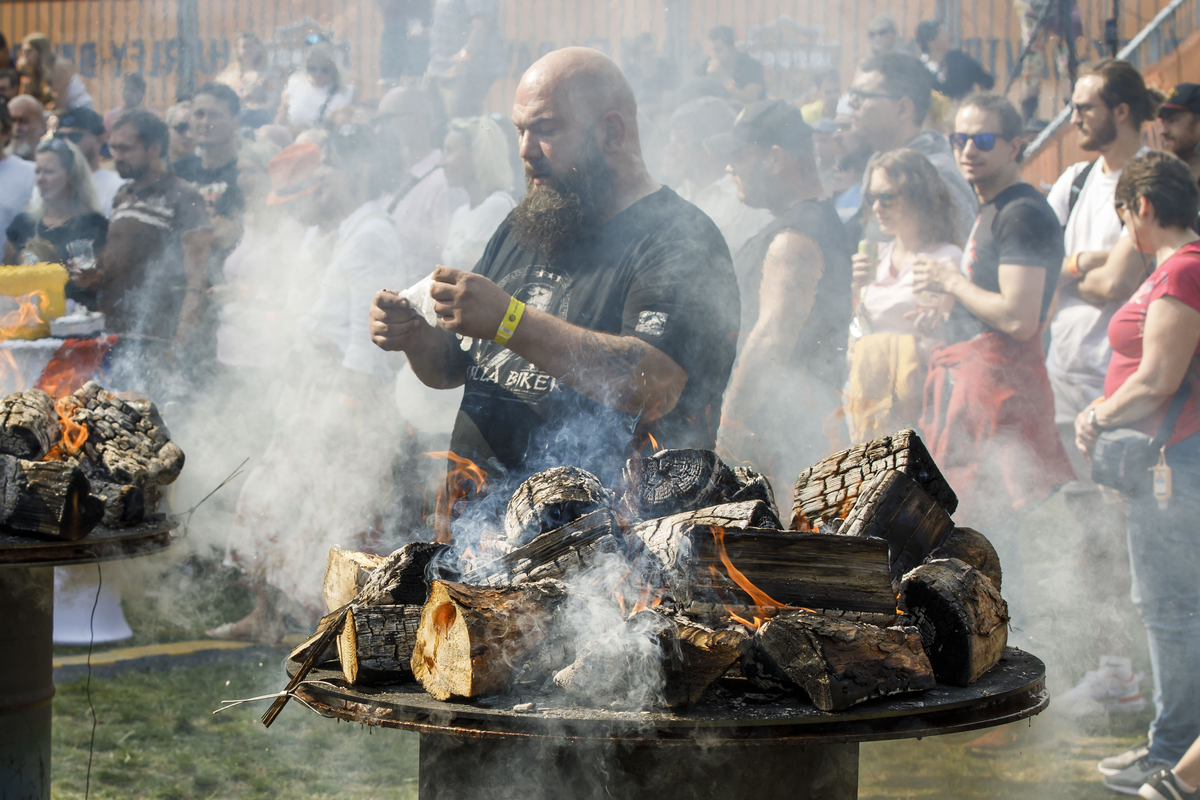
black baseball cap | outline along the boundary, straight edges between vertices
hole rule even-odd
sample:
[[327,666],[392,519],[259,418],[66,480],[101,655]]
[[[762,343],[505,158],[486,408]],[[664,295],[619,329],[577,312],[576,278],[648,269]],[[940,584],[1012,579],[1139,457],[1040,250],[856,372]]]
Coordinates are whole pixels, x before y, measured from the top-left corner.
[[92,109],[81,106],[68,110],[59,116],[58,123],[58,128],[68,128],[81,129],[98,136],[103,135],[105,127],[102,117]]
[[1173,88],[1159,110],[1160,118],[1164,111],[1184,111],[1200,115],[1200,84],[1182,83]]
[[812,129],[804,120],[800,110],[785,101],[776,99],[755,102],[744,107],[736,118],[732,130],[709,138],[704,141],[705,148],[717,158],[727,159],[748,145],[756,145],[767,147],[778,145],[786,150],[812,152]]

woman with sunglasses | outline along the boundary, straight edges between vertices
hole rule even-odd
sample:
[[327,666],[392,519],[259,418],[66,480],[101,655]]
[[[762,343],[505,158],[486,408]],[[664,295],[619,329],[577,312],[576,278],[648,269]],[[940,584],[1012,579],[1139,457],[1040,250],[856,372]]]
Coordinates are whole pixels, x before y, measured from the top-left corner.
[[921,306],[913,290],[913,262],[920,256],[956,261],[960,259],[963,251],[954,241],[954,219],[949,192],[937,171],[923,155],[909,148],[890,151],[874,161],[869,171],[867,204],[877,220],[881,232],[893,239],[879,246],[877,260],[861,252],[853,258],[855,290],[860,299],[852,329],[850,379],[844,400],[852,443],[866,441],[901,428],[914,426],[920,415],[925,356],[933,343],[916,329],[913,319]]
[[354,86],[347,83],[338,62],[336,51],[329,42],[318,38],[310,44],[305,57],[304,70],[295,72],[288,78],[275,122],[297,131],[322,124],[335,109],[351,104],[354,97]]
[[7,229],[4,264],[18,264],[21,251],[31,240],[38,239],[51,243],[57,249],[57,260],[67,265],[73,275],[66,288],[66,297],[91,308],[96,308],[96,293],[76,283],[80,271],[94,268],[96,256],[107,242],[108,221],[102,214],[87,159],[75,145],[62,138],[51,138],[38,145],[35,156],[35,181],[42,199],[35,211],[19,214]]
[[1124,792],[1136,791],[1155,772],[1173,765],[1200,734],[1200,648],[1200,472],[1200,413],[1197,408],[1200,344],[1200,242],[1192,228],[1200,202],[1196,181],[1185,163],[1165,152],[1151,152],[1127,162],[1114,192],[1117,211],[1144,261],[1156,258],[1158,266],[1112,318],[1107,329],[1112,351],[1102,397],[1080,413],[1075,422],[1077,447],[1091,459],[1100,433],[1114,429],[1130,429],[1165,440],[1160,451],[1162,470],[1146,471],[1129,500],[1128,540],[1134,599],[1146,629],[1154,678],[1155,720],[1150,724],[1150,752],[1138,762],[1105,780],[1106,786]]

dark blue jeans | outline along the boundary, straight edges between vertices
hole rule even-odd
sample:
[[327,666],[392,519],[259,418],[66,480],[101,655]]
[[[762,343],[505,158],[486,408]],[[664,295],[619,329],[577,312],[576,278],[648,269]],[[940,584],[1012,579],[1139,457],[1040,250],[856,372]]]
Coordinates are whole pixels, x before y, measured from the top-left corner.
[[1129,548],[1132,579],[1132,596],[1147,632],[1154,682],[1155,718],[1150,727],[1151,746],[1150,757],[1175,764],[1200,734],[1200,433],[1166,450],[1166,460],[1172,471],[1173,495],[1166,510],[1160,510],[1155,499],[1148,494],[1131,499],[1129,518]]

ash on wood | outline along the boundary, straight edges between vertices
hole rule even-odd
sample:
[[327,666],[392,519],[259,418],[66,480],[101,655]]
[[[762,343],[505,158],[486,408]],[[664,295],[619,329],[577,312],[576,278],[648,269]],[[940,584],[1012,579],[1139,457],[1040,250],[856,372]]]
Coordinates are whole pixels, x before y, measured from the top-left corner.
[[4,483],[0,495],[3,499],[0,509],[0,525],[23,535],[51,539],[73,541],[83,538],[99,524],[104,514],[104,503],[90,495],[90,487],[87,479],[76,463],[53,461],[26,461],[6,455],[0,457],[0,479]]
[[721,538],[727,558],[748,581],[778,603],[793,606],[895,615],[895,595],[890,581],[887,543],[880,539],[799,533],[728,525],[730,519],[753,519],[768,512],[761,501],[728,505],[640,524],[630,530],[630,537],[641,542],[653,563],[654,583],[667,586],[679,607],[683,610],[712,608],[721,605],[744,605],[750,598],[734,585],[721,553],[714,530],[725,530]]
[[89,481],[91,494],[103,504],[104,509],[102,523],[109,528],[121,528],[135,525],[143,521],[146,515],[146,493],[141,487],[134,485],[123,485],[103,480],[102,478],[92,477]]
[[517,489],[507,505],[504,526],[508,547],[516,548],[529,543],[534,537],[559,529],[592,512],[611,508],[612,496],[591,473],[574,467],[564,466],[537,473],[525,480]]
[[774,500],[769,484],[763,476],[748,467],[730,469],[713,451],[700,449],[662,450],[649,458],[629,458],[623,472],[624,493],[622,502],[627,513],[636,519],[646,520],[733,502],[761,500],[774,512]]
[[567,596],[566,587],[554,580],[516,587],[490,588],[434,580],[422,612],[411,664],[413,674],[429,694],[442,701],[454,696],[475,697],[507,688],[519,672],[531,681],[541,669],[550,667],[548,653],[562,653],[555,624],[555,613]]
[[0,453],[35,461],[43,459],[61,438],[61,430],[53,399],[45,392],[39,389],[31,389],[26,391],[10,394],[0,402]]
[[929,556],[928,560],[934,560],[955,558],[977,569],[992,581],[998,591],[1002,589],[1002,569],[999,558],[991,542],[982,534],[972,528],[956,527]]
[[530,583],[545,579],[556,579],[594,565],[603,554],[623,552],[623,541],[618,537],[616,523],[609,508],[601,508],[583,516],[557,529],[538,535],[526,544],[477,569],[471,576],[490,584],[517,584]]
[[772,618],[760,627],[743,662],[743,673],[756,683],[769,687],[794,685],[803,689],[818,708],[828,712],[841,710],[871,699],[902,693],[924,691],[935,686],[934,672],[922,647],[922,640],[916,628],[880,628],[802,611],[791,611]]
[[93,382],[88,382],[76,392],[62,399],[64,411],[73,422],[86,426],[88,434],[83,453],[102,471],[106,480],[123,485],[135,484],[146,488],[170,484],[179,476],[184,463],[184,455],[181,449],[170,440],[170,434],[153,403],[143,400],[123,400]]
[[421,605],[389,605],[361,606],[351,605],[343,630],[339,636],[337,649],[344,677],[351,684],[395,680],[411,673],[411,661],[422,611]]
[[750,638],[742,628],[713,629],[680,615],[671,615],[657,608],[649,608],[634,614],[619,626],[581,648],[575,661],[554,676],[554,683],[574,699],[587,704],[641,709],[651,704],[676,708],[698,701],[707,689],[739,660]]
[[328,554],[323,583],[323,591],[327,613],[352,602],[366,584],[372,572],[384,562],[384,558],[374,554],[345,550],[333,546]]
[[992,668],[1002,657],[1007,642],[1008,608],[994,584],[979,571],[956,558],[926,563],[906,575],[901,587],[900,607],[915,620],[938,682],[967,687]]
[[957,498],[916,433],[906,429],[832,455],[800,474],[795,486],[791,524],[793,530],[809,531],[818,530],[821,523],[831,524],[835,519],[844,519],[850,512],[864,482],[877,473],[887,470],[897,470],[911,477],[951,515],[958,506]]
[[854,507],[839,529],[838,535],[878,537],[888,541],[891,580],[896,589],[905,574],[921,564],[953,529],[953,522],[944,509],[909,476],[897,470],[884,470],[871,478],[860,490]]

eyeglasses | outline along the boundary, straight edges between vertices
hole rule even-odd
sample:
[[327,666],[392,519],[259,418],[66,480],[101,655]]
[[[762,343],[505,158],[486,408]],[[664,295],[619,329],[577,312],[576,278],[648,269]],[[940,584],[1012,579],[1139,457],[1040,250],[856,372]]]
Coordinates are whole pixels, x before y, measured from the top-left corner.
[[901,195],[894,193],[882,193],[878,194],[868,194],[866,197],[868,207],[873,207],[877,201],[882,209],[888,209],[892,208]]
[[1127,203],[1123,201],[1115,201],[1114,207],[1118,215],[1129,206]]
[[190,123],[179,123],[173,126],[172,126],[174,131],[179,134],[183,135],[188,133],[190,128]]
[[54,138],[64,138],[75,144],[79,144],[86,133],[81,131],[72,131],[68,132],[60,131],[56,131]]
[[884,99],[897,100],[902,96],[884,92],[873,92],[852,88],[847,91],[847,101],[852,108],[860,107],[866,100],[880,98]]
[[960,150],[964,149],[969,141],[974,143],[977,149],[984,152],[991,151],[995,146],[998,135],[994,133],[979,133],[975,134],[953,133],[948,138],[952,146],[956,149]]

